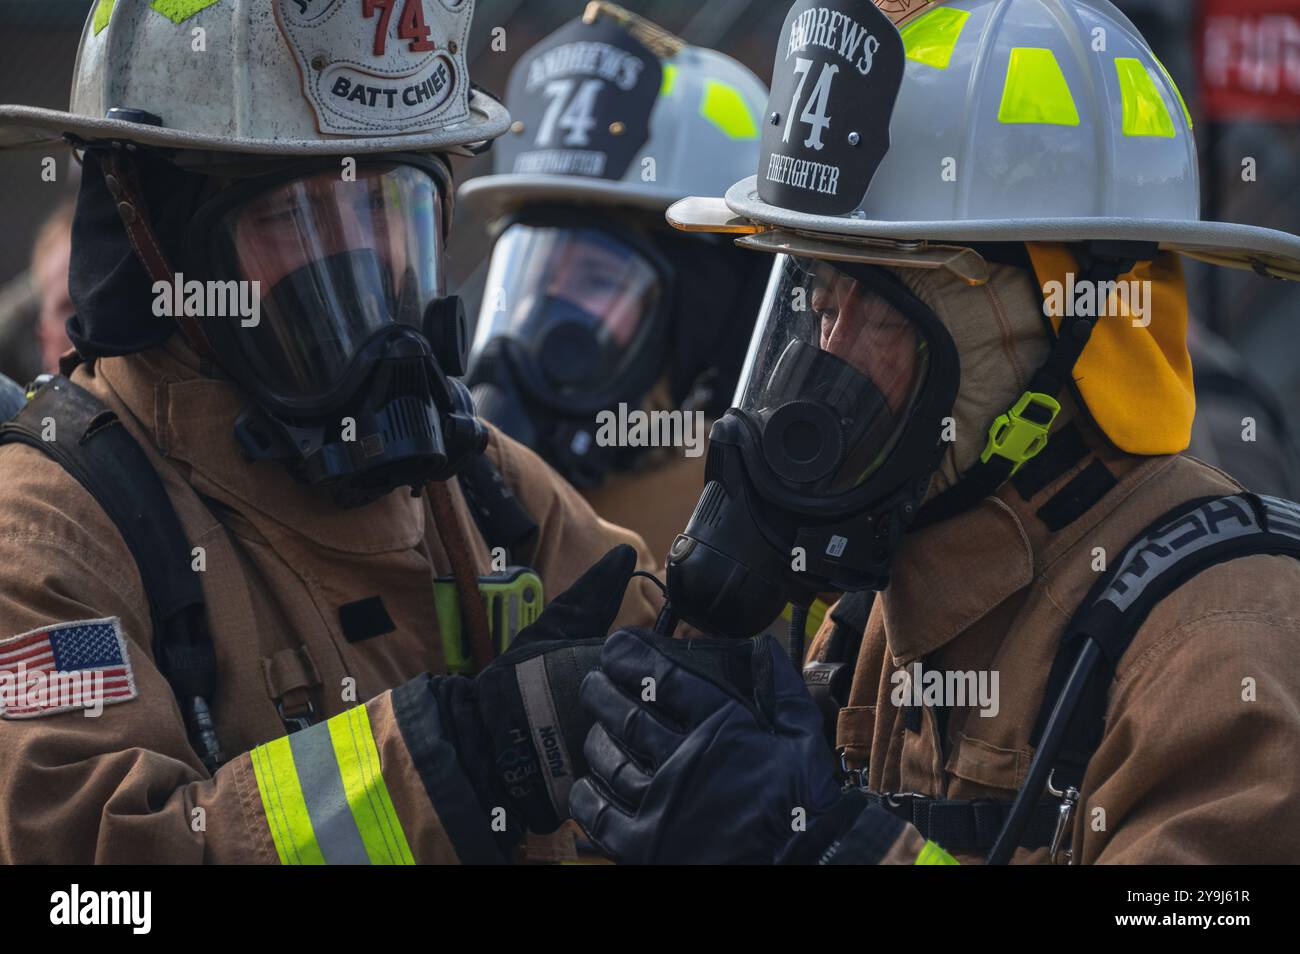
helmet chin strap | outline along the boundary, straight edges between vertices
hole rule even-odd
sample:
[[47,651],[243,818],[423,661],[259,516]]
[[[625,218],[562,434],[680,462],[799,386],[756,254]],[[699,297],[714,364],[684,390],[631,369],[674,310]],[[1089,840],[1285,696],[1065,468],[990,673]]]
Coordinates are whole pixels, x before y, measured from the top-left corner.
[[[139,185],[134,164],[122,149],[96,150],[95,154],[103,169],[105,184],[115,201],[128,238],[136,256],[152,281],[171,285],[175,280],[175,273],[153,230],[149,217],[148,208]],[[195,317],[181,313],[173,316],[180,329],[202,360],[215,364],[219,364],[205,332]]]
[[[1064,322],[1046,362],[1034,375],[1024,393],[1008,411],[997,418],[991,428],[988,443],[978,462],[965,472],[957,482],[924,505],[910,528],[911,532],[948,520],[975,507],[980,501],[992,495],[1026,463],[1046,448],[1052,426],[1060,410],[1059,398],[1071,383],[1074,371],[1100,317],[1094,316],[1074,318],[1067,326]],[[1113,281],[1132,270],[1139,262],[1154,260],[1160,249],[1155,243],[1113,242],[1097,241],[1080,245],[1079,258],[1085,265],[1081,283],[1096,284]]]

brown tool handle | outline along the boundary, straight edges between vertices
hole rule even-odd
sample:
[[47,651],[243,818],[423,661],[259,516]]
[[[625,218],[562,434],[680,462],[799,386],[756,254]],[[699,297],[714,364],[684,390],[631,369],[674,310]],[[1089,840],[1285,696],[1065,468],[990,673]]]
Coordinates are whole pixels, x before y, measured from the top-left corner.
[[431,482],[427,485],[429,498],[438,530],[451,563],[460,609],[461,623],[469,631],[472,654],[477,671],[482,671],[495,657],[495,651],[491,641],[486,610],[478,584],[478,574],[474,564],[468,536],[453,504],[448,484],[444,482]]

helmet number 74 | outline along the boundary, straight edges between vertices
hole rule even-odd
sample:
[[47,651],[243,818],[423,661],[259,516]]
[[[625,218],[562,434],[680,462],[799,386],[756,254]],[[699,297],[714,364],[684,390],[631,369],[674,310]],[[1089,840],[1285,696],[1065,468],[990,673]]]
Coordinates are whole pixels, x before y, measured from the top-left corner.
[[582,82],[574,94],[574,80],[554,80],[545,87],[544,93],[551,99],[537,133],[536,144],[542,148],[552,148],[555,144],[557,127],[565,132],[564,146],[588,147],[590,140],[590,134],[597,124],[596,105],[604,84],[601,79],[589,79]]
[[[437,48],[431,37],[431,30],[423,17],[423,0],[405,0],[398,26],[398,38],[411,40],[410,51],[415,52],[428,52]],[[378,11],[379,17],[373,51],[375,56],[385,56],[389,25],[394,7],[399,0],[362,0],[364,18],[373,18]]]
[[[839,69],[838,65],[824,64],[800,118],[801,122],[808,124],[812,130],[802,145],[820,152],[825,147],[821,137],[832,121],[826,114],[833,80]],[[795,70],[799,80],[790,109],[783,138],[783,142],[789,142],[795,113],[798,107],[813,61],[806,58],[797,58]]]

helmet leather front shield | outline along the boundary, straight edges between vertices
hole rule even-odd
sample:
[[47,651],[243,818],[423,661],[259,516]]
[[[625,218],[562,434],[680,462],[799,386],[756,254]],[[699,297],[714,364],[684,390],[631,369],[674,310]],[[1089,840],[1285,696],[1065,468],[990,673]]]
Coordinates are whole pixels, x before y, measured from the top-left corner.
[[260,315],[256,324],[231,318],[216,319],[225,326],[211,337],[232,373],[252,380],[256,391],[284,408],[301,409],[329,405],[368,341],[396,325],[420,331],[427,306],[442,294],[443,185],[427,168],[388,162],[360,166],[354,179],[344,179],[337,168],[302,176],[247,194],[240,189],[234,198],[218,196],[200,235],[206,272],[218,281],[256,282],[260,293]]
[[601,409],[647,369],[656,374],[662,365],[660,316],[667,291],[659,267],[631,244],[597,227],[549,227],[515,224],[505,231],[495,246],[473,350],[475,360],[493,347],[505,349],[530,396],[561,413],[584,415]]

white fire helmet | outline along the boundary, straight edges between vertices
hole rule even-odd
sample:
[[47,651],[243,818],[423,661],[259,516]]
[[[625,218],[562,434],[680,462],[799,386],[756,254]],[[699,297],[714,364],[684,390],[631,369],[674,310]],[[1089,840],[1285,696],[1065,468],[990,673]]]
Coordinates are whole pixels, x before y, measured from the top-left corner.
[[[1300,279],[1300,237],[1266,228],[1201,220],[1197,154],[1190,115],[1179,91],[1138,30],[1107,0],[853,0],[798,2],[780,40],[758,174],[734,184],[724,200],[686,200],[669,211],[672,224],[689,231],[764,232],[761,248],[780,252],[789,233],[813,234],[850,244],[884,243],[895,253],[917,243],[1130,241],[1159,243],[1162,250],[1281,278]],[[876,8],[894,17],[893,28]]]
[[97,0],[85,24],[75,69],[70,108],[66,111],[23,106],[0,106],[0,148],[42,144],[72,136],[82,140],[117,140],[177,150],[290,157],[446,151],[496,138],[510,126],[504,106],[471,87],[466,61],[466,47],[475,0]]

